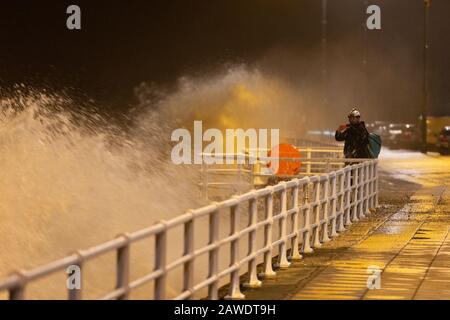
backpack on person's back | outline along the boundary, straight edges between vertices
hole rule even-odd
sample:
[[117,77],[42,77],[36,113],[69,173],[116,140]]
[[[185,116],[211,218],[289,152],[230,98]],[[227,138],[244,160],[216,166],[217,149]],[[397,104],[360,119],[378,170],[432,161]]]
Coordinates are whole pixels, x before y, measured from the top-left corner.
[[369,142],[368,149],[370,156],[375,159],[378,158],[379,155],[381,150],[382,142],[381,138],[378,134],[374,133],[369,133],[369,137],[368,138]]

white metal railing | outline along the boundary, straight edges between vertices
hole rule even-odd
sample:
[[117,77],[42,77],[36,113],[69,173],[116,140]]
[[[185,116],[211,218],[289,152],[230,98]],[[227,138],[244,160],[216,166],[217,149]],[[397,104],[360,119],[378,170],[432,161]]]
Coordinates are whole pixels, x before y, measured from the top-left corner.
[[[83,268],[86,262],[111,251],[116,253],[116,279],[115,288],[101,299],[127,299],[133,290],[153,281],[154,299],[167,299],[167,273],[178,267],[183,267],[183,288],[174,299],[189,299],[204,288],[208,288],[208,299],[218,299],[219,280],[226,276],[230,276],[227,299],[240,299],[244,297],[240,290],[240,275],[246,271],[248,275],[248,286],[257,287],[261,284],[257,272],[257,258],[263,258],[262,274],[267,277],[275,275],[271,259],[277,256],[278,266],[282,268],[289,266],[288,253],[291,260],[300,259],[302,254],[311,252],[343,231],[352,223],[362,218],[378,205],[378,177],[377,160],[368,160],[319,176],[297,178],[258,190],[253,190],[220,202],[214,203],[144,229],[128,234],[124,234],[113,240],[85,250],[81,250],[62,259],[29,271],[20,271],[0,282],[0,292],[8,290],[10,299],[26,299],[25,290],[30,283],[74,265],[79,266],[83,275]],[[155,259],[153,271],[130,282],[130,247],[138,240],[154,238]],[[167,233],[178,226],[184,229],[183,243],[179,243],[184,249],[181,257],[169,263],[167,259],[168,252]],[[209,220],[208,236],[209,240],[207,244],[195,250],[194,243],[195,234],[194,221],[207,216]],[[208,272],[207,278],[194,282],[194,260],[202,254],[208,254],[206,265]],[[222,213],[230,216],[230,233],[224,236],[219,235],[219,218]],[[225,245],[230,245],[229,264],[222,268],[219,264],[219,249]],[[245,228],[240,227],[241,208],[248,207],[248,224]],[[83,289],[68,289],[68,299],[82,299]],[[239,254],[240,241],[248,237],[248,251],[242,258]],[[256,247],[256,234],[260,229],[264,231],[264,242],[261,248]],[[256,220],[260,209],[257,204],[261,199],[263,203],[264,218],[260,221]],[[279,227],[279,233],[272,232],[277,223]],[[274,198],[279,199],[279,207],[274,204]]]
[[[369,159],[357,159],[343,160],[344,158],[342,147],[324,146],[313,147],[295,147],[301,154],[301,158],[274,158],[266,156],[261,156],[261,154],[267,154],[270,149],[248,149],[241,153],[225,153],[221,154],[217,153],[211,154],[203,153],[200,155],[204,158],[212,157],[212,159],[222,158],[222,162],[225,163],[227,159],[233,160],[234,165],[209,165],[204,162],[201,166],[200,173],[200,180],[199,185],[203,199],[210,199],[210,188],[223,191],[225,188],[234,194],[238,194],[250,189],[264,186],[268,184],[268,178],[274,177],[286,179],[299,178],[306,176],[318,175],[340,169],[345,166],[345,162],[358,162],[367,160]],[[300,172],[295,176],[284,176],[275,174],[270,172],[266,165],[268,162],[281,159],[291,162],[301,162]],[[241,159],[241,165],[237,162]],[[223,198],[223,192],[221,192],[221,198]],[[229,197],[229,193],[224,195]]]

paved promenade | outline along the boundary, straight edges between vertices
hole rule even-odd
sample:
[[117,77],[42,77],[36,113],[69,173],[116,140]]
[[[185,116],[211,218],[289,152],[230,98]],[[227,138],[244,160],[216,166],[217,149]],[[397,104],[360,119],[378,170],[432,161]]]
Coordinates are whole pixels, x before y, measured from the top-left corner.
[[300,261],[295,261],[290,268],[277,270],[277,278],[264,280],[262,288],[244,290],[247,299],[450,299],[450,238],[449,234],[450,222],[450,158],[417,154],[402,157],[401,154],[388,154],[381,162],[383,183],[381,185],[381,209],[369,217],[352,225],[350,229]]

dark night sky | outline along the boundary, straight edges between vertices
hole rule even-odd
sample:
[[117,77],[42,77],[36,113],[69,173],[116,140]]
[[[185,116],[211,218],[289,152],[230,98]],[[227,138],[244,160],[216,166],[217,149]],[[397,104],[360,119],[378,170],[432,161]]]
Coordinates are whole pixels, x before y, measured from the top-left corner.
[[[117,107],[131,102],[132,88],[142,81],[170,84],[180,75],[201,73],[226,63],[234,62],[255,63],[272,50],[281,48],[299,57],[298,63],[313,50],[320,47],[320,0],[198,0],[124,1],[2,0],[0,7],[0,83],[4,88],[18,82],[55,88],[71,87],[108,105]],[[416,113],[421,102],[422,42],[422,0],[401,0],[389,1],[375,0],[368,3],[381,4],[383,30],[368,34],[368,73],[372,108],[382,103],[397,111],[392,114],[399,117],[409,105]],[[331,0],[329,14],[329,47],[331,98],[333,94],[333,83],[346,76],[346,68],[360,69],[361,42],[362,0]],[[431,16],[430,100],[433,114],[445,114],[450,108],[449,77],[450,21],[446,18],[450,11],[450,2],[446,0],[433,0]],[[82,8],[82,31],[70,31],[66,29],[66,6],[76,4]],[[385,81],[386,76],[396,80]],[[314,76],[306,72],[303,77]]]

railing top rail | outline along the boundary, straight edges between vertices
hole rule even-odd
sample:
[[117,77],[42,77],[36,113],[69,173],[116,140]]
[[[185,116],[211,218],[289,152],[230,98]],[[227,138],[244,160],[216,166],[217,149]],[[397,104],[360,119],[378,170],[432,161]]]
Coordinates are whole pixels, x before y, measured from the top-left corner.
[[359,162],[377,160],[370,158],[347,158],[325,157],[316,158],[308,157],[309,158],[303,157],[298,158],[288,157],[279,157],[257,156],[240,153],[202,153],[201,155],[205,157],[216,158],[230,158],[234,159],[236,157],[243,159],[250,159],[264,161],[274,161],[278,160],[297,161],[305,161],[305,159],[309,161],[313,161],[324,162],[328,161],[347,162]]

